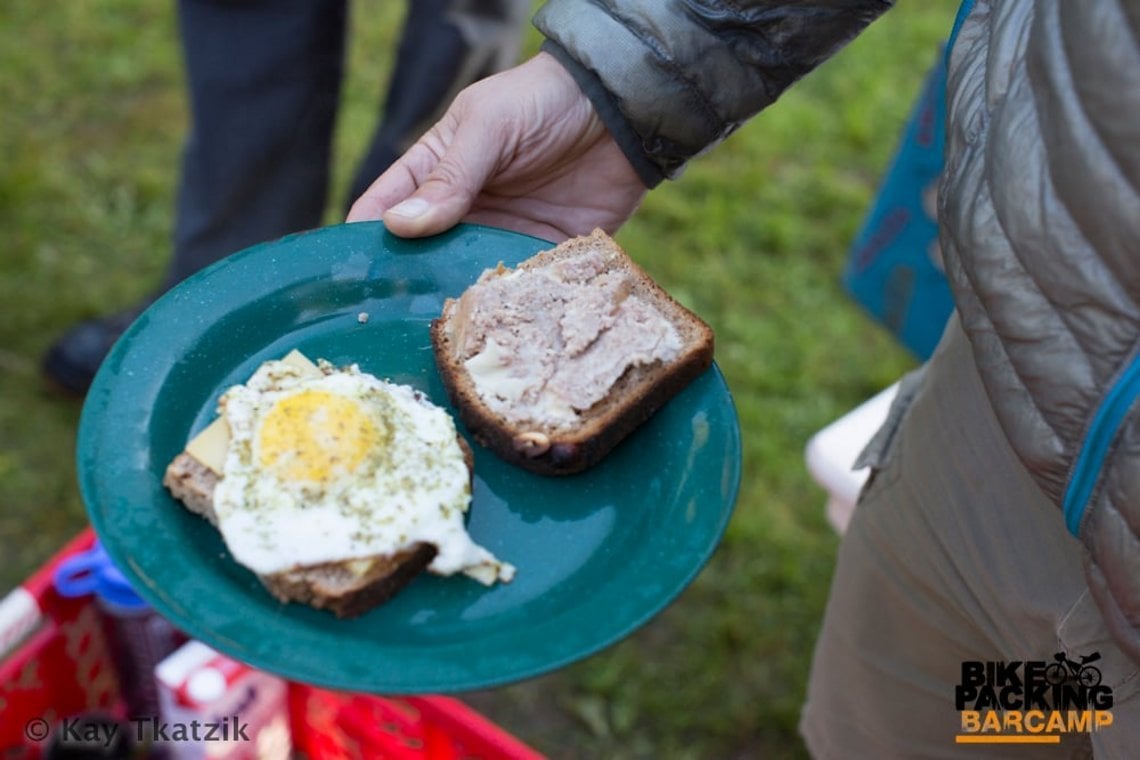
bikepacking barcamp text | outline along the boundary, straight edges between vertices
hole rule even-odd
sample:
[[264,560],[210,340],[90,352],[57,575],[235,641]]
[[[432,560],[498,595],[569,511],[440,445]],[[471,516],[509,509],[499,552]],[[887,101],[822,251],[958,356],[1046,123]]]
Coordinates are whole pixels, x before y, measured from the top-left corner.
[[962,744],[1058,744],[1065,734],[1089,733],[1107,728],[1112,724],[1113,693],[1111,687],[1102,684],[1102,673],[1092,663],[1101,658],[1097,651],[1073,661],[1064,651],[1054,655],[1054,661],[966,661],[962,663],[961,681],[955,690],[955,703],[961,717],[960,729],[955,742]]

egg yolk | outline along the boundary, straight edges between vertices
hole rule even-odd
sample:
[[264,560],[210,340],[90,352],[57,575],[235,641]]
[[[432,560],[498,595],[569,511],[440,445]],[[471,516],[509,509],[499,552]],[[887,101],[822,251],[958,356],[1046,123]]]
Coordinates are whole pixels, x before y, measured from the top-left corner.
[[341,473],[354,471],[370,452],[382,444],[385,431],[354,401],[323,390],[305,390],[278,401],[264,417],[260,432],[260,464],[283,480],[327,483]]

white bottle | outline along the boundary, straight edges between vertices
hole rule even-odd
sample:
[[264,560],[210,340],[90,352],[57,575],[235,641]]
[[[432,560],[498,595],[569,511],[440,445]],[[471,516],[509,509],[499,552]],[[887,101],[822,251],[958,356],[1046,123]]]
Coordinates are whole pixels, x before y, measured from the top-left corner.
[[[161,708],[161,722],[148,728],[167,750],[170,757],[185,760],[288,760],[291,754],[291,739],[288,720],[287,685],[283,679],[250,667],[219,653],[198,641],[190,641],[161,662],[155,670]],[[135,727],[138,732],[146,734],[140,723]]]

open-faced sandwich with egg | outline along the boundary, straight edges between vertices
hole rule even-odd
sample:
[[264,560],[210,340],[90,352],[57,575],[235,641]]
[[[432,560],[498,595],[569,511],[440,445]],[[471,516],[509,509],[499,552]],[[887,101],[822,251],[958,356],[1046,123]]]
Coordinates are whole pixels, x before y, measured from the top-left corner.
[[226,390],[219,402],[220,417],[192,440],[167,468],[163,484],[188,508],[216,525],[234,559],[254,572],[274,597],[330,610],[342,617],[358,615],[391,597],[423,570],[442,575],[464,573],[487,585],[512,579],[514,568],[475,543],[465,529],[465,516],[471,500],[471,454],[449,414],[413,388],[382,381],[352,366],[337,368],[324,361],[314,364],[295,351],[282,360],[265,362],[246,383]]

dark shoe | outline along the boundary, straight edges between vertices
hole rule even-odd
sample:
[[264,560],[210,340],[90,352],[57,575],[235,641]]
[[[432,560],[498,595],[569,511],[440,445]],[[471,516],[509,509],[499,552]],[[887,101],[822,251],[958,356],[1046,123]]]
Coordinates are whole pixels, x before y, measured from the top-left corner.
[[140,306],[119,313],[78,323],[53,344],[44,356],[42,370],[49,380],[67,392],[81,396],[85,395],[103,361],[118,338],[141,313],[145,307]]

